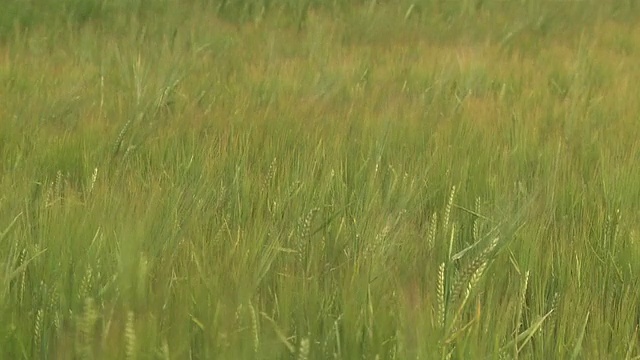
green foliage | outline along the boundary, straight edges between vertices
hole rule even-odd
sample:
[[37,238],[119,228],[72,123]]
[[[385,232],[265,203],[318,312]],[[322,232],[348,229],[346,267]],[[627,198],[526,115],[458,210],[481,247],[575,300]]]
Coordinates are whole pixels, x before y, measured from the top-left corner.
[[0,282],[0,359],[93,358],[353,359],[638,358],[640,195],[637,81],[638,24],[633,2],[365,1],[63,1],[6,2],[0,25]]
[[88,24],[101,24],[106,27],[113,26],[120,18],[131,19],[139,19],[143,20],[150,17],[162,16],[168,9],[168,1],[164,0],[151,1],[137,0],[44,0],[32,1],[8,0],[3,2],[3,11],[0,17],[0,40],[7,42],[24,33],[28,33],[31,29],[44,26],[54,29],[62,29],[66,27],[78,28]]

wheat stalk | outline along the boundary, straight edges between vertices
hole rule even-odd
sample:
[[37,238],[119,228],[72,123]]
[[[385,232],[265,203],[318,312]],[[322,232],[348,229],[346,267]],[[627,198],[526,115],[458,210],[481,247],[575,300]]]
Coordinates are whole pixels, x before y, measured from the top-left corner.
[[[453,285],[452,290],[452,299],[454,300],[459,299],[463,290],[466,290],[465,285],[468,287],[472,281],[478,282],[486,267],[488,262],[489,256],[496,246],[499,238],[495,238],[492,242],[465,267],[459,272]],[[472,287],[476,285],[474,283]]]
[[427,237],[427,246],[428,250],[432,250],[435,243],[435,239],[438,225],[438,217],[436,212],[434,212],[431,217],[430,221],[429,222],[429,229]]
[[277,171],[277,159],[275,156],[269,166],[267,177],[267,185],[270,185],[275,178]]
[[447,231],[449,225],[450,219],[451,210],[453,203],[456,191],[456,187],[454,186],[453,186],[450,193],[445,210],[445,212],[443,220],[443,231]]
[[79,354],[81,359],[89,359],[93,358],[93,353],[92,338],[93,338],[96,321],[98,317],[93,298],[85,298],[84,315],[79,321],[79,325],[78,330],[80,339]]
[[[23,270],[20,275],[20,282],[18,296],[18,301],[21,306],[23,303],[24,295],[26,284],[26,270]],[[23,266],[25,263],[26,256],[27,254],[27,250],[23,248],[18,259],[18,263],[17,261],[16,268],[24,267]]]
[[114,144],[112,151],[112,156],[116,155],[120,149],[125,135],[129,129],[133,121],[133,118],[130,118],[125,124],[119,133]]
[[91,290],[92,284],[92,271],[91,266],[87,266],[87,268],[83,277],[81,281],[80,290],[79,288],[78,298],[81,299],[85,299],[88,295]]
[[308,260],[308,254],[309,238],[311,235],[311,227],[314,215],[320,209],[314,208],[309,211],[305,217],[300,220],[298,228],[298,251],[299,259],[301,263],[306,268]]
[[39,308],[36,313],[35,324],[34,323],[33,352],[35,354],[42,354],[42,351],[41,347],[42,343],[42,330],[43,324],[44,310]]
[[98,173],[98,169],[96,166],[93,171],[91,179],[89,184],[88,191],[90,195],[92,193],[97,179]]
[[521,287],[519,295],[519,305],[516,317],[516,333],[518,332],[522,324],[522,313],[526,306],[526,295],[530,273],[529,271],[526,271],[523,278]]
[[[473,241],[476,242],[480,240],[480,235],[479,217],[475,216],[473,223]],[[480,213],[480,197],[476,197],[475,202],[475,213],[478,214]]]
[[298,360],[308,360],[310,351],[310,343],[309,338],[305,337],[305,338],[301,339],[300,344],[298,355]]
[[128,311],[126,320],[124,336],[125,336],[125,351],[126,359],[135,359],[136,351],[136,334],[134,325],[135,319],[133,311]]
[[162,359],[166,360],[170,360],[170,351],[168,343],[166,338],[164,338],[162,342],[161,348],[160,351],[161,351]]
[[446,307],[445,298],[445,264],[443,261],[439,266],[438,270],[437,285],[437,307],[438,305],[437,311],[438,325],[442,328],[444,328],[445,322]]
[[63,177],[62,173],[59,169],[56,174],[55,187],[55,192],[56,200],[62,198],[63,184]]
[[251,321],[251,329],[253,337],[254,353],[258,353],[260,343],[259,336],[259,325],[254,306],[253,306],[250,301],[249,306]]

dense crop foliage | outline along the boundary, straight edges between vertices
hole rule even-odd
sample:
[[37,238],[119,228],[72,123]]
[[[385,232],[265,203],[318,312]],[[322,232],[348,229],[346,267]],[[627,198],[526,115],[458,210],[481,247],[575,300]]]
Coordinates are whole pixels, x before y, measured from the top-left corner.
[[177,0],[31,1],[6,0],[0,22],[0,358],[15,359],[290,359],[631,359],[639,357],[640,281],[640,139],[638,88],[640,81],[640,14],[634,1],[235,1]]

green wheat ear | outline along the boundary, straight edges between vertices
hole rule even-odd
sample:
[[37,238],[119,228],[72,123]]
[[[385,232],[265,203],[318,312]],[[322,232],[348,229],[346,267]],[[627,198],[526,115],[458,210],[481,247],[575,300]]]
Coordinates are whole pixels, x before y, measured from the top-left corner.
[[258,353],[259,348],[260,344],[259,333],[259,325],[258,320],[255,309],[252,303],[250,301],[249,305],[251,325],[251,331],[253,339],[253,348],[255,353]]
[[136,358],[136,338],[135,323],[135,319],[133,311],[128,311],[126,319],[124,335],[125,347],[125,354],[127,360],[132,360]]
[[41,349],[42,343],[43,332],[44,310],[42,309],[37,309],[34,327],[33,342],[33,354],[38,357],[42,355],[43,349]]
[[435,243],[435,241],[437,230],[438,220],[438,216],[436,212],[434,212],[429,222],[429,228],[427,238],[427,248],[428,250],[432,250]]
[[453,186],[450,192],[446,206],[443,221],[443,231],[447,232],[450,222],[451,209],[452,209],[454,199],[456,192],[456,186]]
[[123,141],[126,134],[129,130],[133,121],[133,118],[130,118],[124,125],[118,135],[113,145],[112,150],[112,158],[116,156],[120,150],[122,146]]
[[84,314],[78,320],[78,338],[79,336],[78,356],[82,359],[93,359],[94,355],[94,341],[95,327],[98,315],[93,298],[89,297],[85,299],[84,308]]
[[298,360],[307,360],[309,359],[310,349],[310,341],[308,337],[305,337],[300,340],[300,344],[298,352]]
[[444,329],[446,317],[445,282],[445,264],[444,262],[439,265],[438,269],[437,282],[437,288],[436,292],[437,298],[437,314],[438,324],[440,328]]

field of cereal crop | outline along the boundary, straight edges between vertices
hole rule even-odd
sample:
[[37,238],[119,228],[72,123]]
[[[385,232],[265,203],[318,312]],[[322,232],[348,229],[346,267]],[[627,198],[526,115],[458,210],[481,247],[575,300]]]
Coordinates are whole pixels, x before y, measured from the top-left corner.
[[640,8],[634,1],[364,0],[109,0],[5,0],[0,18],[0,359],[640,359],[640,66]]

